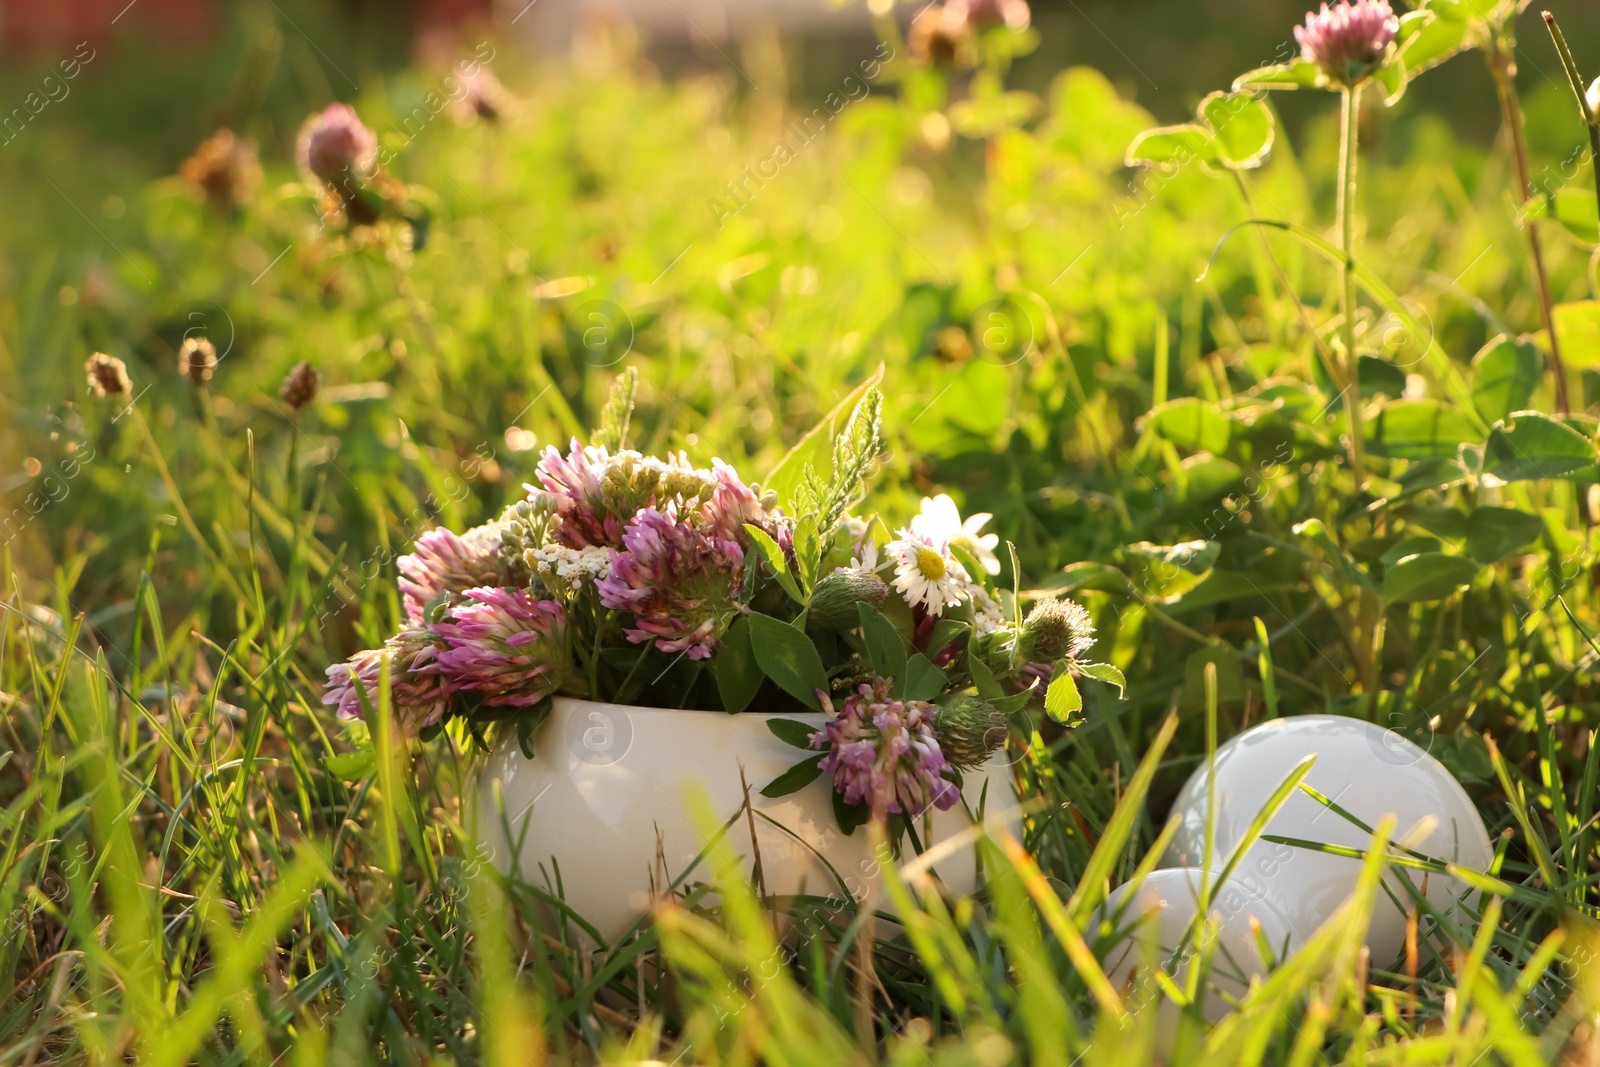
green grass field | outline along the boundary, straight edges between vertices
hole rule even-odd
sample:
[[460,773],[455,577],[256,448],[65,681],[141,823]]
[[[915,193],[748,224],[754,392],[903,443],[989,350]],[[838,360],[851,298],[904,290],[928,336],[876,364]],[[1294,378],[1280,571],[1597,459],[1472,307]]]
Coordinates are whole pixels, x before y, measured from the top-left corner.
[[[206,89],[218,119],[136,159],[93,142],[60,100],[4,147],[0,332],[0,1064],[398,1064],[596,1062],[969,1065],[1147,1063],[1167,1030],[1171,1063],[1600,1063],[1600,694],[1597,690],[1600,346],[1595,195],[1583,121],[1539,20],[1465,0],[1437,7],[1492,53],[1514,29],[1550,68],[1523,78],[1531,208],[1522,210],[1515,138],[1472,144],[1411,93],[1390,108],[1363,94],[1348,314],[1341,314],[1339,95],[1302,90],[1260,167],[1183,157],[1129,167],[1135,136],[1192,115],[1147,112],[1091,67],[1062,68],[1039,94],[1005,88],[1008,43],[987,42],[976,71],[920,65],[889,22],[827,81],[801,86],[779,50],[745,46],[723,67],[662,77],[623,27],[591,26],[569,59],[532,64],[509,42],[465,37],[444,63],[481,59],[518,97],[501,119],[462,125],[428,106],[445,64],[362,77],[359,94],[257,8],[238,18]],[[1079,726],[1039,724],[1017,767],[1029,809],[1020,842],[980,842],[989,886],[976,900],[947,901],[912,877],[890,876],[895,926],[829,907],[787,950],[738,863],[705,866],[721,905],[694,894],[598,957],[579,950],[574,924],[540,919],[541,891],[479,862],[469,798],[476,757],[452,734],[381,753],[320,705],[323,668],[393,631],[401,610],[393,560],[426,528],[482,523],[519,498],[543,446],[587,431],[621,368],[639,371],[636,447],[724,457],[757,480],[828,410],[881,367],[891,458],[876,482],[886,511],[943,489],[1017,545],[1019,588],[1069,593],[1094,613],[1100,659],[1126,673],[1127,693],[1087,680]],[[1423,910],[1411,962],[1368,959],[1359,949],[1388,849],[1375,848],[1348,908],[1218,1025],[1203,1023],[1180,977],[1114,990],[1099,972],[1093,912],[1109,889],[1154,866],[1170,800],[1214,744],[1265,718],[1328,710],[1381,723],[1429,749],[1466,785],[1497,845],[1466,924]],[[351,232],[324,221],[292,158],[300,116],[339,95],[379,133],[427,237],[399,219]],[[177,175],[175,161],[221,124],[260,141],[264,181],[249,204],[219,213]],[[1565,370],[1561,410],[1527,227],[1536,225]],[[94,351],[126,361],[131,393],[93,397],[82,368]],[[1497,117],[1496,82],[1471,52],[1441,68]],[[129,64],[108,52],[83,68],[124,87],[128,114],[153,98]],[[203,332],[222,358],[204,386],[178,372],[181,342]],[[279,386],[301,360],[321,375],[317,399],[296,411]]]

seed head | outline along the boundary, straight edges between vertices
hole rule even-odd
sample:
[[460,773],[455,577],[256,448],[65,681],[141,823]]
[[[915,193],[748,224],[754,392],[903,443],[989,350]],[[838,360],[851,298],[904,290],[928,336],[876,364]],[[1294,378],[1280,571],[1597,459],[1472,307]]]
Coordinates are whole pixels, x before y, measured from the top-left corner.
[[98,397],[114,396],[131,392],[131,383],[124,362],[119,358],[102,353],[95,353],[84,364],[91,392]]
[[179,350],[179,371],[190,379],[192,384],[197,387],[205,385],[211,378],[218,361],[214,345],[203,336],[185,338]]
[[320,374],[308,361],[302,361],[293,368],[281,383],[280,396],[293,410],[298,411],[310,404],[316,398],[320,385]]
[[1323,2],[1319,12],[1307,14],[1304,26],[1294,28],[1295,39],[1301,45],[1303,57],[1317,64],[1331,81],[1351,87],[1364,80],[1381,64],[1398,31],[1399,24],[1387,0],[1341,0],[1335,7]]

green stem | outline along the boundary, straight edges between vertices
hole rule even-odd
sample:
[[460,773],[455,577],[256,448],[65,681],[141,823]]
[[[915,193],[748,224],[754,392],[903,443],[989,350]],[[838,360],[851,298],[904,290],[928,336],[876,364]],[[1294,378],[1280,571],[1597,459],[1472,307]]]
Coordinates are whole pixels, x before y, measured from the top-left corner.
[[1342,328],[1344,355],[1344,397],[1350,436],[1349,457],[1358,495],[1364,489],[1366,480],[1363,431],[1360,403],[1359,363],[1355,343],[1355,290],[1353,257],[1354,229],[1354,201],[1358,149],[1357,114],[1360,87],[1345,87],[1341,93],[1342,104],[1340,170],[1337,209],[1342,258],[1340,265]]
[[[1518,184],[1520,200],[1525,204],[1532,195],[1530,170],[1522,125],[1522,116],[1515,84],[1515,65],[1506,43],[1498,38],[1486,57],[1496,87]],[[1551,373],[1554,381],[1555,399],[1558,412],[1565,415],[1569,410],[1567,379],[1553,320],[1553,308],[1537,225],[1534,220],[1528,220],[1526,227],[1542,319],[1548,338]]]

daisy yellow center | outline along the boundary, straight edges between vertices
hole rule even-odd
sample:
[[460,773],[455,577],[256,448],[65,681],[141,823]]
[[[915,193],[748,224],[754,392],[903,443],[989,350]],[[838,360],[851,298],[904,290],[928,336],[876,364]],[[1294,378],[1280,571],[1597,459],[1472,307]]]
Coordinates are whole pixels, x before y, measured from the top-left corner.
[[946,563],[942,555],[934,549],[927,547],[922,547],[917,550],[916,559],[916,565],[919,571],[925,578],[935,581],[942,579],[945,575],[947,568]]

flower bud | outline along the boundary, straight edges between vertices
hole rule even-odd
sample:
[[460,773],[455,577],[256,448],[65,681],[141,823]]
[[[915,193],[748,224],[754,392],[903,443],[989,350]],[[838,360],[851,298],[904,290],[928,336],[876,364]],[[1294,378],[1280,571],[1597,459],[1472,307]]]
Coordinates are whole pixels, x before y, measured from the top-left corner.
[[255,141],[238,139],[229,129],[222,129],[201,144],[192,156],[182,162],[179,175],[203,195],[216,212],[225,214],[250,203],[262,179]]
[[376,136],[360,119],[354,109],[339,102],[330,106],[307,121],[300,134],[297,146],[297,157],[302,168],[310,174],[339,189],[342,196],[353,193],[352,180],[358,182],[369,178],[376,169],[378,146]]
[[975,29],[981,30],[1002,24],[1014,31],[1021,31],[1027,28],[1031,20],[1031,12],[1027,0],[950,0],[946,7]]
[[1600,115],[1600,78],[1596,78],[1588,88],[1585,98],[1591,118]]
[[1076,658],[1092,647],[1095,639],[1093,626],[1088,611],[1075,602],[1051,597],[1038,601],[1023,624],[1019,642],[1022,659],[1027,662],[1050,663]]
[[118,358],[102,353],[95,353],[84,364],[91,392],[98,397],[114,396],[131,392],[131,383],[124,362]]
[[859,624],[858,603],[866,602],[876,609],[881,607],[887,599],[888,585],[874,573],[852,568],[841,568],[819,581],[812,592],[808,620],[821,628],[837,631],[849,630]]
[[943,5],[936,3],[923,9],[913,20],[908,30],[907,45],[910,56],[915,63],[942,65],[957,63],[963,66],[971,66],[973,49],[970,29],[963,13],[952,11]]
[[214,345],[204,336],[185,338],[179,350],[179,371],[190,379],[191,383],[197,387],[205,385],[211,378],[218,361]]
[[973,694],[957,694],[937,709],[934,720],[934,728],[940,747],[949,763],[959,769],[966,770],[979,766],[995,751],[1003,747],[1008,735],[1007,717],[1001,711],[984,699]]
[[280,397],[295,411],[301,410],[315,399],[320,387],[320,374],[308,361],[302,361],[293,368],[285,378],[280,387]]

